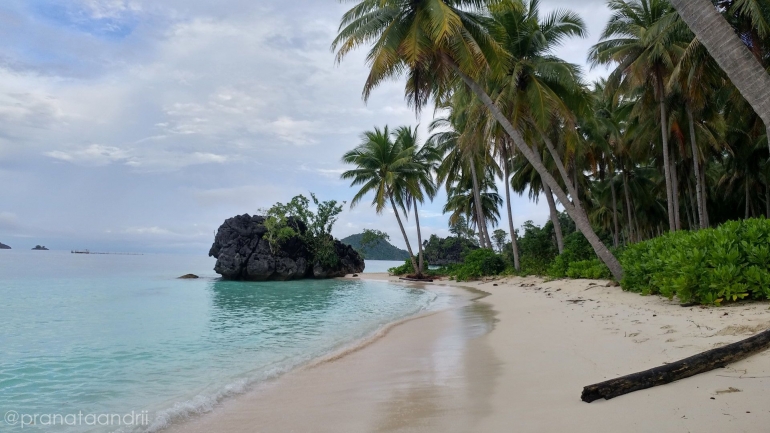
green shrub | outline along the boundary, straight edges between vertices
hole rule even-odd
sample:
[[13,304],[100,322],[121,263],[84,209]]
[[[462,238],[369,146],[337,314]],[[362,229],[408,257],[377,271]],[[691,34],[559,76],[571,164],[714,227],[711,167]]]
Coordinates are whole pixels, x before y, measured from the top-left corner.
[[569,263],[568,268],[565,273],[567,277],[575,279],[610,279],[612,276],[607,266],[598,259],[595,259],[579,261]]
[[454,268],[451,275],[455,277],[458,281],[465,281],[486,276],[493,276],[498,275],[504,271],[506,267],[505,261],[501,255],[497,254],[491,250],[485,249],[478,249],[467,254],[464,263]]
[[621,285],[625,290],[647,294],[660,294],[669,298],[677,297],[684,302],[699,302],[705,304],[717,304],[745,299],[770,299],[770,220],[760,219],[728,222],[717,228],[692,232],[682,231],[668,234],[652,240],[629,246],[620,258],[625,272]]
[[388,273],[392,275],[405,275],[414,273],[414,268],[410,259],[407,259],[403,265],[395,267],[388,269]]

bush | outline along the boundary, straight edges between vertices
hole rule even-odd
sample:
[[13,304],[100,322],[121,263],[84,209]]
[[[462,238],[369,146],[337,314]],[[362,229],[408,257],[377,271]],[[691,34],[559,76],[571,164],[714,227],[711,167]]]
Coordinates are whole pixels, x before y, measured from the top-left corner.
[[388,273],[392,275],[405,275],[414,273],[414,268],[410,259],[407,259],[403,265],[395,267],[388,269]]
[[742,299],[770,299],[770,220],[760,219],[729,222],[715,229],[708,229],[695,232],[680,231],[628,247],[620,258],[625,272],[621,285],[625,290],[647,294],[660,294],[671,299],[675,296],[684,302],[697,302],[717,305]]
[[470,279],[480,278],[486,276],[493,276],[498,275],[504,271],[506,267],[505,261],[501,255],[497,254],[491,250],[485,249],[481,249],[470,252],[466,255],[465,262],[461,265],[457,266],[452,269],[451,275],[455,277],[458,281],[466,281]]
[[565,273],[567,277],[575,279],[610,279],[612,276],[607,266],[598,259],[595,259],[579,261],[569,263],[568,267]]

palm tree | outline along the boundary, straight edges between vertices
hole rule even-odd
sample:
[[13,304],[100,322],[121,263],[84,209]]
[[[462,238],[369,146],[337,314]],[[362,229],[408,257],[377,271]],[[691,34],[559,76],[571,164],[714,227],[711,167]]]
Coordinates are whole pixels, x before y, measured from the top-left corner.
[[362,186],[351,202],[351,208],[355,207],[368,193],[374,192],[372,203],[378,214],[382,213],[389,202],[400,227],[415,273],[420,276],[420,269],[416,261],[405,229],[398,210],[397,202],[403,203],[404,197],[413,197],[422,200],[424,195],[413,179],[421,173],[421,168],[414,160],[414,149],[410,147],[404,148],[402,141],[392,141],[392,135],[387,126],[382,129],[376,128],[372,131],[368,131],[362,134],[361,143],[354,149],[344,154],[341,160],[345,163],[355,165],[355,169],[346,171],[341,175],[342,179],[351,180],[351,186]]
[[666,86],[667,78],[684,52],[688,35],[679,23],[677,15],[667,0],[610,0],[608,5],[613,14],[601,36],[602,40],[591,49],[589,56],[593,64],[607,64],[614,63],[618,65],[611,75],[611,81],[626,82],[628,87],[645,86],[654,90],[655,99],[659,107],[660,128],[662,140],[663,168],[665,178],[669,223],[670,231],[676,231],[679,226],[677,201],[678,195],[675,189],[675,182],[669,146],[669,131],[666,101]]
[[738,89],[754,110],[761,118],[767,128],[770,128],[770,78],[762,65],[741,40],[725,18],[719,12],[709,0],[671,0],[672,4],[676,9],[681,17]]
[[419,170],[414,175],[409,181],[415,184],[411,189],[407,190],[406,201],[402,207],[408,209],[414,206],[414,214],[417,231],[419,255],[418,264],[418,275],[423,275],[425,271],[424,266],[424,254],[418,208],[418,203],[424,202],[423,198],[408,192],[412,190],[420,191],[422,194],[433,201],[438,189],[432,174],[436,171],[442,155],[430,144],[420,146],[417,134],[417,130],[410,127],[399,127],[394,132],[398,146],[404,149],[411,149],[413,162]]
[[[597,255],[608,267],[616,279],[622,279],[622,265],[596,235],[584,210],[569,202],[566,193],[547,170],[539,156],[490,97],[480,83],[484,76],[508,73],[509,56],[490,33],[491,23],[486,14],[471,12],[467,9],[480,10],[486,2],[479,0],[359,0],[357,4],[343,15],[338,35],[332,44],[332,49],[337,51],[337,60],[341,61],[349,52],[362,45],[373,44],[367,58],[371,71],[364,86],[363,96],[366,100],[373,89],[387,79],[407,75],[406,97],[417,108],[424,105],[433,94],[449,92],[458,78],[471,90],[510,137],[520,153],[533,165],[560,200],[571,217],[592,246]],[[497,0],[494,4],[506,3],[512,9],[522,9],[516,1]]]

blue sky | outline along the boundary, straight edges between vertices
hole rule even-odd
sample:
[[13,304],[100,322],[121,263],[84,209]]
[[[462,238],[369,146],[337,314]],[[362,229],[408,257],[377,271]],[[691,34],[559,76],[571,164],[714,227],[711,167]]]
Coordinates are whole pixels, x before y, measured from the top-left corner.
[[[336,66],[329,48],[341,15],[351,4],[327,0],[298,0],[291,2],[272,0],[3,0],[0,11],[0,163],[0,241],[23,250],[40,243],[56,249],[89,248],[93,250],[206,253],[221,222],[232,215],[250,213],[301,193],[315,192],[321,199],[349,200],[354,192],[339,179],[341,154],[358,144],[358,134],[375,126],[420,125],[423,139],[433,110],[416,119],[403,100],[403,82],[386,83],[375,92],[367,105],[361,99],[361,88],[366,75],[363,49]],[[588,47],[594,43],[609,15],[601,0],[587,0],[578,5],[566,0],[544,0],[543,10],[570,6],[586,19],[591,35],[587,40],[571,41],[557,53],[570,61],[583,64]],[[339,238],[374,227],[390,232],[394,245],[404,245],[392,214],[378,215],[365,203],[343,214],[333,233]],[[446,218],[442,213],[443,195],[422,210],[421,221],[427,234],[447,235]],[[518,196],[514,204],[517,227],[528,219],[542,224],[548,215],[544,200],[538,205]],[[591,78],[605,71],[590,71]]]

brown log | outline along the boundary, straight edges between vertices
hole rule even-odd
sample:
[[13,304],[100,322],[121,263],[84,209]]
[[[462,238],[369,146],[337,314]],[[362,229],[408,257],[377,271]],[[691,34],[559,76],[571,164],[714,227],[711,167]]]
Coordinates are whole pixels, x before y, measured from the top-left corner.
[[728,365],[770,348],[770,330],[766,330],[750,338],[728,345],[701,353],[682,360],[644,371],[584,387],[581,398],[585,402],[589,403],[602,398],[607,400],[636,391],[666,384]]

